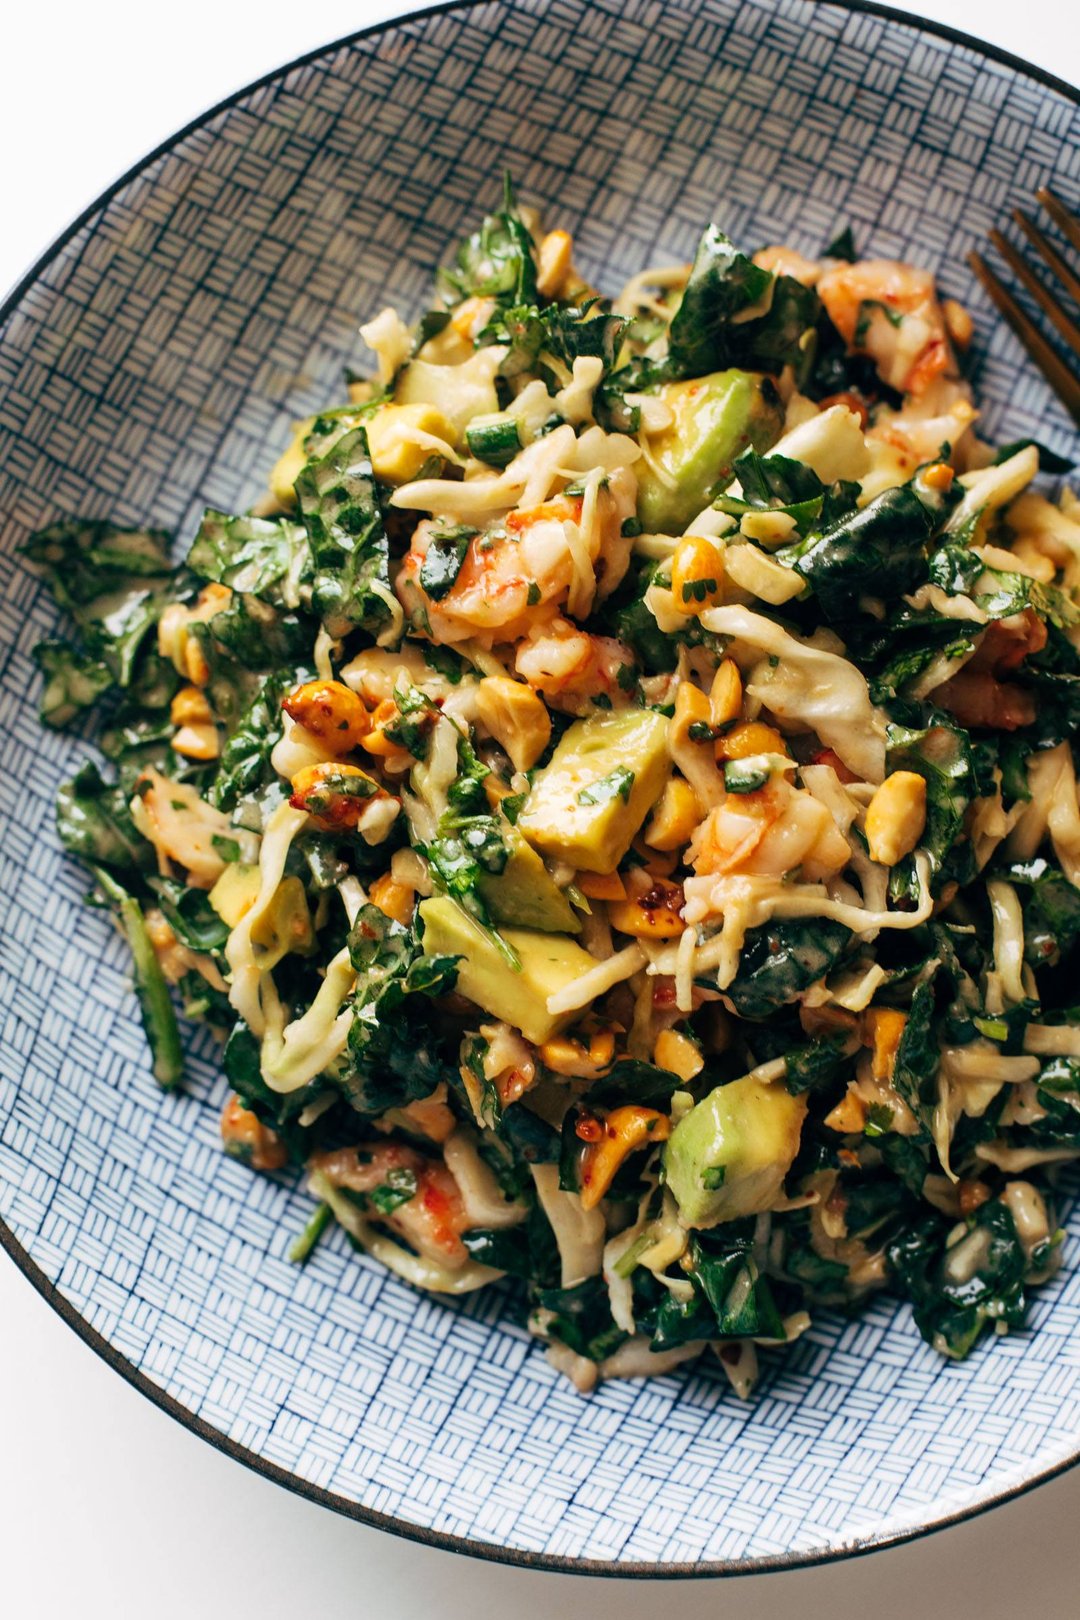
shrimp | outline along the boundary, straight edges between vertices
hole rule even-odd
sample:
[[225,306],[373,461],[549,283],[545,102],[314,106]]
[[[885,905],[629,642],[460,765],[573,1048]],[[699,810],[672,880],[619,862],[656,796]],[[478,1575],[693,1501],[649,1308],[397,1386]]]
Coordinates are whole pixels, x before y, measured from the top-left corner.
[[588,714],[596,697],[606,698],[610,705],[616,707],[626,704],[630,699],[620,685],[620,671],[634,667],[633,653],[615,638],[588,634],[566,619],[559,617],[536,629],[518,647],[515,659],[515,670],[533,689],[542,693],[549,706],[573,714]]
[[420,582],[425,556],[441,526],[437,519],[421,521],[395,581],[395,591],[412,623],[428,627],[434,639],[449,645],[471,639],[487,647],[520,639],[538,625],[550,621],[570,596],[583,570],[588,575],[589,599],[595,589],[606,595],[619,582],[628,564],[632,541],[622,535],[623,520],[634,511],[636,483],[628,469],[615,469],[595,498],[595,521],[582,525],[586,497],[559,495],[532,508],[511,511],[503,522],[472,538],[452,587],[436,600]]
[[767,786],[750,794],[727,794],[696,830],[690,848],[690,860],[698,876],[739,874],[783,877],[799,866],[804,881],[820,881],[839,872],[850,860],[850,847],[825,805],[804,790],[796,788],[781,778],[774,777]]
[[884,383],[901,393],[921,396],[937,378],[956,371],[943,313],[937,297],[932,273],[894,260],[865,260],[855,264],[839,263],[825,271],[816,286],[830,319],[852,350],[872,358]]
[[371,1194],[381,1187],[393,1188],[396,1180],[402,1193],[408,1193],[410,1173],[415,1182],[415,1191],[385,1215],[373,1204],[370,1214],[405,1240],[413,1248],[447,1268],[458,1269],[469,1259],[460,1235],[468,1222],[458,1185],[445,1163],[429,1159],[405,1144],[386,1142],[319,1154],[309,1159],[309,1169],[323,1172],[334,1185],[362,1194]]
[[1019,669],[1028,655],[1040,651],[1046,644],[1048,633],[1044,621],[1030,608],[1008,619],[992,623],[985,632],[975,653],[959,672],[935,690],[935,700],[968,729],[993,728],[1010,731],[1032,724],[1036,716],[1035,698],[1032,691],[1002,677]]

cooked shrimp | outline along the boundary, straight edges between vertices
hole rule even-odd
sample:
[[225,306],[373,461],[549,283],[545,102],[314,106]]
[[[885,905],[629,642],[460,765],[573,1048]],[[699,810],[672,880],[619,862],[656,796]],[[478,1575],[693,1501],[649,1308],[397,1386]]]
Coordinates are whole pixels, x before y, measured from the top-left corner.
[[616,469],[595,496],[595,521],[582,523],[586,497],[561,495],[532,508],[510,512],[503,523],[471,539],[453,586],[441,599],[434,600],[421,585],[422,563],[440,523],[425,519],[418,526],[394,586],[411,622],[429,626],[435,641],[452,644],[471,639],[487,646],[517,639],[550,619],[570,595],[580,574],[588,574],[588,596],[612,590],[626,570],[632,541],[621,534],[624,519],[633,512],[636,486],[629,469]]
[[839,872],[850,860],[850,848],[825,805],[804,790],[796,788],[782,778],[774,777],[767,786],[751,794],[726,794],[722,802],[711,811],[694,835],[690,848],[690,858],[697,875],[738,873],[782,877],[799,867],[805,881],[820,881]]
[[428,1159],[410,1147],[394,1142],[384,1142],[353,1149],[340,1149],[312,1157],[308,1168],[323,1172],[333,1184],[362,1194],[371,1194],[381,1187],[393,1187],[392,1172],[410,1172],[415,1179],[416,1191],[386,1215],[373,1205],[370,1214],[417,1250],[445,1267],[457,1269],[469,1258],[460,1237],[468,1222],[456,1180],[443,1162]]
[[853,264],[837,263],[823,273],[816,286],[831,321],[854,352],[867,354],[873,360],[884,383],[904,394],[923,395],[935,379],[956,369],[932,273],[894,260],[867,260]]
[[1033,692],[1003,677],[1019,669],[1028,655],[1039,651],[1045,646],[1048,635],[1046,625],[1032,609],[991,624],[985,632],[975,653],[960,671],[935,690],[935,700],[967,728],[996,728],[1011,731],[1033,723],[1036,715],[1036,704]]
[[542,693],[549,706],[574,714],[587,714],[598,696],[617,708],[630,700],[619,684],[620,670],[633,668],[633,654],[615,638],[588,634],[561,616],[533,632],[517,649],[514,668],[532,688]]

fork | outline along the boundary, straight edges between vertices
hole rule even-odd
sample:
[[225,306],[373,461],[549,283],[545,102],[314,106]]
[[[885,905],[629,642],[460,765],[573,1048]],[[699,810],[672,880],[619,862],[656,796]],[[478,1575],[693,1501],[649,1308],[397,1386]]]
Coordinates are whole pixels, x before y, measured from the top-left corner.
[[[966,256],[969,264],[994,304],[1067,409],[1074,422],[1080,427],[1080,376],[1067,363],[978,252],[972,251]],[[999,230],[993,229],[988,233],[991,243],[1075,355],[1080,359],[1080,327],[1055,295]],[[1034,220],[1020,208],[1015,208],[1011,216],[1072,301],[1080,307],[1080,278]],[[1048,187],[1040,187],[1035,194],[1038,201],[1073,249],[1080,253],[1080,221]]]

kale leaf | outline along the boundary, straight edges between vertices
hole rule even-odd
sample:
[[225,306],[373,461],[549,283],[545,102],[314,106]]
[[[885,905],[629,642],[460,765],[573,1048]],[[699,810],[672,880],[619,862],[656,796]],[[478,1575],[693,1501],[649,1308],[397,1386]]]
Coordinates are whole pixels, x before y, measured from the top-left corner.
[[282,734],[281,704],[283,699],[304,675],[287,670],[281,670],[264,678],[222,749],[218,769],[209,796],[213,806],[226,811],[233,810],[240,798],[257,790],[273,778],[270,762],[271,752]]
[[465,558],[471,540],[478,531],[466,525],[441,524],[432,528],[427,551],[422,562],[419,577],[420,586],[432,600],[439,601],[447,595],[455,583]]
[[63,785],[57,793],[56,820],[58,834],[65,849],[89,862],[123,871],[146,871],[157,865],[153,848],[138,832],[130,816],[128,797],[120,786],[106,783],[95,765],[89,761],[81,767],[72,781]]
[[853,936],[848,928],[835,921],[817,918],[810,920],[775,920],[748,930],[741,955],[739,971],[726,992],[740,1016],[749,1019],[767,1019],[829,971],[842,956]]
[[390,616],[389,555],[364,426],[356,426],[339,438],[324,456],[309,461],[298,476],[295,487],[310,546],[314,569],[311,593],[312,606],[331,635],[342,636],[358,625],[374,633],[385,625]]
[[550,1314],[546,1329],[553,1338],[565,1344],[577,1354],[595,1362],[603,1361],[628,1337],[612,1320],[606,1285],[598,1275],[568,1288],[554,1287],[539,1289],[534,1297],[540,1308]]
[[969,734],[944,712],[932,710],[927,726],[915,728],[891,723],[887,729],[887,771],[906,770],[922,776],[927,783],[926,826],[919,845],[928,852],[936,874],[946,869],[946,859],[961,834],[967,806],[979,790]]
[[187,558],[188,567],[200,578],[221,583],[240,593],[257,597],[275,606],[295,609],[300,603],[300,586],[311,579],[311,555],[304,526],[287,518],[264,518],[243,514],[235,517],[207,508]]
[[40,703],[40,718],[45,725],[55,729],[63,728],[81,711],[92,706],[113,684],[113,675],[104,661],[61,640],[48,639],[37,643],[33,650],[33,657],[46,678]]
[[469,236],[458,248],[453,265],[442,269],[439,274],[439,286],[453,302],[472,297],[494,299],[503,306],[535,304],[537,296],[537,271],[533,241],[517,209],[508,175],[504,182],[503,209],[486,217],[478,230]]
[[[789,277],[772,275],[741,253],[715,224],[710,224],[701,238],[687,285],[669,328],[668,357],[662,364],[666,378],[689,378],[732,367],[773,372],[802,359],[800,345],[804,333],[815,325],[820,305],[815,292]],[[747,314],[761,304],[761,314]]]
[[861,509],[848,512],[791,553],[791,563],[812,588],[824,615],[831,620],[843,620],[857,612],[862,597],[891,599],[914,590],[927,577],[926,547],[940,516],[921,499],[913,483],[886,490]]
[[916,987],[894,1060],[892,1082],[895,1089],[911,1110],[919,1124],[923,1138],[930,1138],[936,1099],[936,1080],[940,1059],[940,1051],[936,1035],[934,1018],[936,999],[933,983],[923,982]]
[[[1013,1327],[1022,1326],[1027,1308],[1023,1286],[1027,1263],[1009,1209],[997,1198],[981,1205],[968,1220],[968,1231],[957,1238],[951,1236],[952,1221],[938,1214],[929,1214],[899,1233],[887,1246],[888,1271],[893,1284],[911,1301],[916,1324],[925,1340],[947,1356],[960,1360],[970,1352],[986,1324],[1001,1322]],[[964,1245],[975,1245],[973,1271],[966,1263],[951,1269],[947,1261]]]
[[1020,891],[1024,915],[1025,957],[1034,966],[1054,965],[1070,950],[1080,936],[1080,891],[1068,879],[1062,870],[1040,855],[1030,860],[1005,866],[998,874]]
[[371,1117],[431,1093],[440,1082],[456,1072],[456,1038],[436,1013],[430,998],[448,993],[456,982],[457,958],[424,956],[415,930],[393,921],[371,904],[362,905],[351,928],[348,944],[357,979],[347,1051],[333,1078],[355,1111]]

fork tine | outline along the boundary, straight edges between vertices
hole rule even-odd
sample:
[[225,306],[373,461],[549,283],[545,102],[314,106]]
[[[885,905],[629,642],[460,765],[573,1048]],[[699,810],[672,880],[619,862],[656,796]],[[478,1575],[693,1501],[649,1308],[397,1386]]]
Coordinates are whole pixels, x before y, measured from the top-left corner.
[[1080,329],[1064,312],[1042,282],[1034,273],[1023,258],[999,231],[991,228],[989,235],[992,243],[1078,357],[1080,357]]
[[1064,404],[1073,420],[1080,426],[1080,382],[1062,361],[1038,329],[978,253],[972,250],[967,261],[1000,313]]
[[1013,217],[1015,221],[1065,288],[1073,300],[1080,304],[1080,280],[1030,217],[1018,208],[1013,210]]
[[1036,192],[1037,199],[1076,251],[1080,252],[1080,223],[1074,215],[1049,187],[1040,187]]

